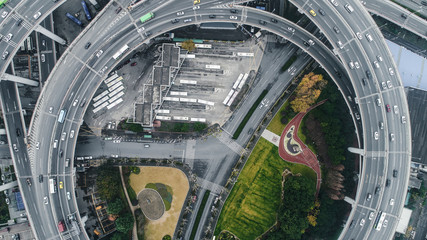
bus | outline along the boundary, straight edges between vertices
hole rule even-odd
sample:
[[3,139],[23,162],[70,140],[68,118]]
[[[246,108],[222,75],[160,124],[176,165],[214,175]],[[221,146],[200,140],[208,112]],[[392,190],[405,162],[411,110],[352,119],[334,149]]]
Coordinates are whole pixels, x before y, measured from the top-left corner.
[[0,0],[0,8],[3,8],[7,2],[9,0]]
[[118,52],[113,55],[113,59],[116,60],[125,52],[129,50],[129,46],[128,45],[124,45]]
[[69,13],[66,13],[66,16],[78,25],[82,27],[83,26],[82,22],[75,17]]
[[49,181],[49,189],[51,194],[57,193],[56,192],[56,179],[52,178],[50,178]]
[[92,20],[92,18],[88,8],[84,0],[83,2],[82,0],[81,4],[85,13],[86,17],[88,21]]
[[58,119],[58,120],[59,123],[63,123],[65,119],[67,112],[67,110],[66,109],[62,109],[60,112]]
[[374,226],[375,230],[380,231],[381,229],[386,216],[386,213],[380,212],[377,216],[376,220],[375,221]]
[[153,18],[154,18],[154,13],[150,12],[151,13],[148,13],[140,18],[141,23],[144,23],[148,21]]

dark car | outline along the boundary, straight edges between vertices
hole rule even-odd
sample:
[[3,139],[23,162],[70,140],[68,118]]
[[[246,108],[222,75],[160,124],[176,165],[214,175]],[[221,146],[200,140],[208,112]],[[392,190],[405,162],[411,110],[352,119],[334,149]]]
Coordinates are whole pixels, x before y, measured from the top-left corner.
[[32,185],[30,178],[27,178],[26,181],[29,187],[30,186]]
[[398,171],[397,170],[393,170],[393,177],[397,177]]
[[271,22],[276,23],[278,22],[276,19],[272,18],[271,17]]
[[124,62],[124,65],[128,64],[132,61],[129,59],[128,60]]
[[149,31],[148,31],[144,33],[145,37],[148,37],[152,35],[153,34]]
[[266,21],[260,20],[259,19],[259,23],[262,25],[266,25],[268,23]]
[[41,173],[39,176],[39,182],[42,183],[43,181],[43,175]]
[[61,149],[59,154],[61,159],[63,156],[63,150]]
[[19,128],[16,128],[16,134],[18,138],[21,134],[21,132]]
[[230,12],[233,13],[237,13],[237,10],[235,9],[230,9]]
[[130,65],[132,66],[136,66],[137,64],[137,62],[134,62]]
[[119,12],[123,9],[120,7],[118,7],[115,11],[116,14],[121,13]]
[[86,42],[85,49],[88,49],[91,45],[91,43],[89,41],[87,44]]
[[403,13],[401,15],[402,18],[406,19],[407,17],[407,15]]
[[336,26],[334,26],[333,29],[338,35],[340,32],[339,28]]
[[366,70],[366,75],[368,79],[372,78],[372,76],[370,70]]
[[323,16],[325,16],[325,13],[323,9],[319,9],[318,12]]
[[378,186],[375,188],[375,194],[378,194],[380,192],[381,188],[382,187]]
[[386,107],[387,112],[391,112],[391,109],[389,104],[387,104]]
[[211,14],[210,16],[209,14],[209,18],[213,18],[211,19],[216,18],[216,15]]
[[366,78],[362,78],[362,82],[364,86],[365,85],[367,84]]
[[177,19],[174,19],[170,21],[172,22],[170,23],[174,24],[179,22],[181,20]]
[[21,19],[18,19],[16,23],[18,27],[19,26],[20,26],[23,21],[23,19],[19,18]]
[[391,182],[391,180],[389,179],[386,180],[386,186],[385,184],[386,187],[390,186]]

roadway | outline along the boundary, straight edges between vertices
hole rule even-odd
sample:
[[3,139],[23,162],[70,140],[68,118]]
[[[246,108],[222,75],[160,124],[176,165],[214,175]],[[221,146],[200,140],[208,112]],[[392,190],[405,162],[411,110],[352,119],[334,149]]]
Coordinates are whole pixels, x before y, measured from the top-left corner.
[[[365,6],[368,11],[381,17],[397,25],[402,27],[407,30],[412,32],[417,35],[427,40],[427,27],[426,20],[411,12],[391,1],[375,0],[370,0],[372,1],[367,1]],[[419,9],[423,9],[422,7]]]

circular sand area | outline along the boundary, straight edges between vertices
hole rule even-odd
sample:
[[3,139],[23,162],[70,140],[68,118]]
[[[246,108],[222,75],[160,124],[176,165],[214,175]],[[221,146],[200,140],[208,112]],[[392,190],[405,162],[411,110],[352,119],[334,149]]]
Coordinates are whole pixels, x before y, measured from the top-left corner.
[[163,236],[168,235],[173,236],[177,223],[189,189],[189,183],[186,175],[180,169],[165,167],[140,167],[141,172],[137,175],[132,173],[130,176],[130,184],[139,197],[140,192],[144,189],[147,184],[152,183],[162,183],[171,187],[173,195],[173,200],[171,204],[171,208],[167,211],[157,220],[147,220],[144,230],[145,240],[161,240]]
[[144,215],[150,220],[158,220],[163,215],[165,211],[165,207],[162,199],[160,195],[156,190],[150,189],[143,189],[138,195],[138,202]]

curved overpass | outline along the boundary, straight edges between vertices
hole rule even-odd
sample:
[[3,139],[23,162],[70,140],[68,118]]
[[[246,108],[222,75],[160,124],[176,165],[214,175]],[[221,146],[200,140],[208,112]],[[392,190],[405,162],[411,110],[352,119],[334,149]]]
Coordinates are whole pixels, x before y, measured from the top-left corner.
[[[31,158],[38,159],[53,159],[52,163],[46,165],[50,167],[49,172],[58,175],[65,167],[59,157],[59,149],[64,149],[65,156],[72,158],[76,139],[61,142],[56,150],[51,147],[54,140],[59,139],[62,132],[68,133],[72,129],[78,130],[84,114],[84,108],[70,106],[75,99],[81,101],[86,97],[88,102],[101,82],[103,75],[98,72],[106,65],[110,71],[117,63],[110,58],[121,46],[127,43],[134,49],[140,45],[142,33],[135,30],[142,26],[136,19],[145,13],[151,11],[156,11],[156,18],[145,24],[146,30],[150,30],[157,35],[162,28],[163,32],[185,25],[181,22],[177,25],[172,25],[169,20],[176,18],[175,11],[164,8],[168,5],[160,4],[155,6],[150,5],[133,9],[131,14],[124,12],[118,16],[118,21],[105,21],[101,23],[97,22],[93,24],[76,40],[62,57],[52,73],[41,95],[37,105],[38,113],[34,115],[30,134],[32,143],[39,140],[42,144],[40,150]],[[353,91],[348,86],[348,80],[339,80],[334,71],[346,72],[342,65],[325,46],[311,35],[284,21],[280,21],[277,25],[269,22],[266,26],[259,24],[258,19],[253,17],[258,14],[269,21],[270,15],[255,10],[243,8],[252,15],[242,15],[238,18],[237,22],[264,28],[290,40],[310,53],[318,62],[323,63],[323,66],[342,88],[343,96],[353,95]],[[173,6],[175,10],[193,11],[193,15],[188,15],[197,23],[211,21],[207,15],[217,11],[225,16],[223,21],[232,21],[226,19],[230,14],[227,9],[220,10],[216,9],[205,10],[203,6],[210,6],[204,3],[201,9],[197,11],[197,15],[187,3],[178,3]],[[56,115],[62,107],[70,110],[64,124],[59,124],[56,120]],[[71,190],[73,189],[71,176],[64,175],[65,188]],[[52,132],[43,132],[40,128],[40,122],[54,127]],[[313,39],[317,43],[308,49],[302,43],[308,39]],[[54,207],[62,208],[67,201],[57,194],[58,199],[54,200],[60,204]],[[298,29],[294,34],[280,28],[288,25]],[[103,49],[104,53],[98,60],[93,54],[99,49]],[[108,31],[113,27],[120,30],[112,36],[108,35]],[[83,46],[90,40],[93,44],[89,50],[84,50]],[[114,9],[107,7],[102,13],[113,13]],[[54,106],[54,114],[48,114],[49,106]],[[90,36],[96,34],[98,38],[94,42]],[[375,94],[375,88],[370,86],[371,94]],[[362,114],[365,123],[367,114]],[[334,63],[327,64],[332,57]],[[62,218],[66,216],[67,212],[62,212]],[[77,73],[75,77],[68,73]],[[109,30],[95,31],[103,28]],[[131,21],[125,23],[124,18]],[[273,17],[282,20],[278,16]],[[219,17],[214,21],[220,21]],[[200,14],[201,19],[197,19]],[[127,38],[127,42],[122,41]],[[69,87],[64,89],[64,85]]]
[[[411,146],[410,125],[399,123],[402,115],[409,116],[407,104],[401,81],[395,65],[382,36],[372,19],[359,2],[354,0],[351,4],[355,10],[351,13],[344,8],[345,2],[339,1],[339,5],[335,7],[329,2],[321,5],[304,2],[299,0],[290,1],[300,9],[325,32],[330,42],[337,47],[337,41],[344,38],[343,43],[346,51],[339,51],[338,54],[347,69],[359,99],[364,133],[363,166],[355,203],[346,226],[340,238],[346,239],[391,238],[397,225],[397,221],[403,208],[405,194],[408,182]],[[360,219],[366,219],[371,211],[377,212],[381,211],[387,213],[387,221],[389,221],[389,227],[380,231],[372,231],[373,221],[368,221],[364,227],[359,225]],[[313,9],[317,10],[321,8],[326,12],[325,16],[312,17],[307,11]],[[369,69],[372,76],[369,81],[370,89],[363,85],[362,79]],[[392,108],[396,105],[399,110],[396,114],[385,112],[384,104],[390,104]],[[362,63],[360,68],[350,69],[349,61]],[[399,169],[399,177],[397,181],[391,177],[393,169]],[[391,178],[393,191],[385,187],[385,180]],[[379,55],[384,60],[380,62],[378,68],[373,65],[374,61],[379,61]],[[380,131],[379,122],[384,122],[385,129]],[[338,34],[332,30],[335,25],[341,30]],[[381,187],[379,194],[373,194],[377,186]],[[392,133],[396,135],[396,141],[389,140]],[[375,141],[374,132],[379,132],[379,139]],[[380,99],[382,103],[378,108],[375,99]],[[396,205],[388,205],[391,199],[396,201]],[[369,193],[373,195],[372,200],[366,198]],[[382,87],[389,80],[391,85]],[[371,41],[367,39],[367,33],[372,37]],[[397,73],[391,72],[389,68]]]

